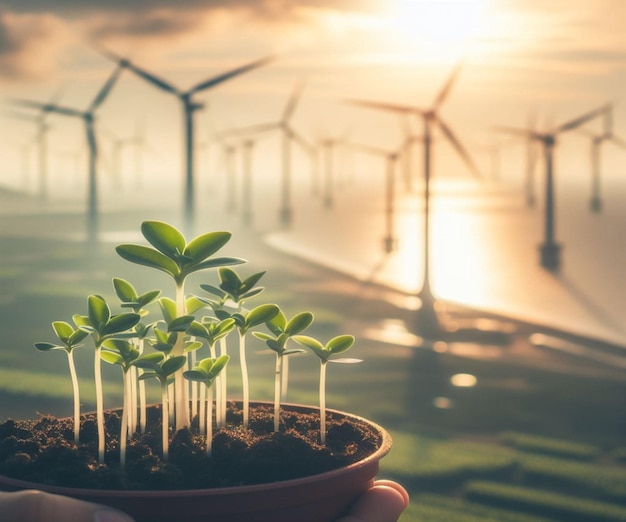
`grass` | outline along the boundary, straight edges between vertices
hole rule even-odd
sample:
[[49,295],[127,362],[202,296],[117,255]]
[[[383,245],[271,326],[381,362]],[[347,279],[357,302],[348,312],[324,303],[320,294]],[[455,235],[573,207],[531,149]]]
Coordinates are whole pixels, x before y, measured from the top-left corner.
[[618,505],[586,499],[581,497],[556,493],[550,491],[498,483],[479,481],[471,481],[465,487],[465,494],[468,499],[487,504],[554,518],[571,522],[617,522],[626,520],[626,508]]
[[521,451],[551,455],[583,460],[593,460],[599,456],[601,452],[597,446],[570,441],[516,432],[506,432],[500,435],[503,443]]

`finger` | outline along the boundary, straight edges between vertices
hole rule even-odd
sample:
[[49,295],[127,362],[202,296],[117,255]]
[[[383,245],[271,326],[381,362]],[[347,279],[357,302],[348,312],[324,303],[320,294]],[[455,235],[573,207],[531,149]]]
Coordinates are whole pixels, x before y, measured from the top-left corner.
[[9,493],[0,492],[0,522],[20,522],[24,521],[37,522],[134,522],[131,517],[114,509],[104,506],[35,490],[27,490],[19,492]]
[[409,501],[410,503],[410,498],[409,494],[405,488],[400,484],[391,480],[381,479],[375,481],[374,486],[386,486],[394,489],[401,494],[404,500],[405,504],[404,508],[408,507]]
[[396,522],[401,514],[406,508],[408,504],[408,496],[402,487],[400,490],[394,482],[393,486],[385,484],[376,484],[363,495],[352,508],[349,514],[336,522]]

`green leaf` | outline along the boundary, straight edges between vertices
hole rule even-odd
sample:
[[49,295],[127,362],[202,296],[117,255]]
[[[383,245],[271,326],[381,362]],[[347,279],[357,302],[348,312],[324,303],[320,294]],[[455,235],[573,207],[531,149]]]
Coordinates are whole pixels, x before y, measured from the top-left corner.
[[101,359],[111,364],[116,364],[124,367],[125,362],[122,356],[116,352],[106,351],[102,351],[100,355]]
[[187,330],[188,334],[193,336],[200,337],[205,339],[209,337],[209,331],[204,325],[197,321],[193,321]]
[[137,245],[124,244],[116,247],[117,253],[123,258],[129,261],[137,264],[154,268],[166,272],[175,279],[180,273],[180,268],[173,260],[161,253],[148,247]]
[[266,341],[266,345],[272,350],[280,355],[282,355],[283,349],[284,351],[284,346],[280,343],[274,339],[270,339]]
[[235,271],[231,269],[226,267],[219,268],[219,275],[221,283],[219,287],[230,293],[234,293],[241,287],[242,281],[238,275]]
[[181,232],[174,227],[166,223],[158,221],[144,221],[141,226],[141,230],[144,236],[155,248],[166,256],[171,259],[176,259],[181,254],[183,254],[187,245],[184,237]]
[[306,353],[306,350],[302,349],[295,348],[291,349],[288,349],[284,350],[282,354],[283,356],[287,356],[297,354]]
[[264,291],[264,287],[258,287],[251,290],[241,295],[241,299],[248,299],[257,295]]
[[330,359],[327,361],[333,363],[348,364],[352,364],[364,362],[363,361],[362,359],[348,358],[339,358],[337,359]]
[[67,343],[69,339],[74,332],[74,330],[72,326],[66,322],[62,321],[55,321],[51,324],[58,338],[65,343]]
[[324,362],[328,360],[330,353],[326,351],[323,345],[316,339],[308,336],[302,335],[296,335],[291,338],[298,343],[310,349]]
[[270,331],[277,336],[284,332],[287,322],[286,318],[283,312],[279,309],[278,313],[269,321],[266,324]]
[[91,328],[91,325],[88,317],[83,315],[75,314],[72,317],[72,319],[77,326],[80,327],[86,327]]
[[218,319],[223,320],[230,318],[231,316],[227,311],[223,310],[215,310],[215,314]]
[[245,279],[242,284],[241,287],[244,292],[245,292],[253,288],[260,279],[265,275],[266,271],[264,271],[252,275]]
[[143,355],[136,359],[133,363],[133,365],[139,368],[146,369],[153,369],[158,366],[160,362],[165,358],[164,354],[159,352],[154,352],[149,354]]
[[162,372],[166,375],[171,375],[182,368],[186,364],[187,360],[187,356],[176,356],[166,360],[161,366]]
[[183,377],[188,380],[196,382],[205,382],[207,381],[207,377],[204,372],[202,372],[198,370],[188,370],[183,373]]
[[219,231],[217,232],[212,232],[201,235],[193,239],[186,246],[183,253],[193,259],[194,263],[198,263],[217,252],[219,250],[231,239],[232,233]]
[[101,296],[95,295],[90,295],[88,298],[88,315],[90,323],[96,330],[100,331],[109,320],[110,318],[110,310],[107,303]]
[[123,313],[111,317],[102,332],[102,335],[110,335],[128,331],[140,322],[141,316],[136,313]]
[[161,292],[160,290],[152,290],[154,291],[149,291],[139,296],[138,296],[137,300],[140,305],[142,307],[147,305],[157,299]]
[[184,346],[184,352],[186,353],[194,351],[199,349],[203,346],[202,342],[196,341],[189,341],[191,342],[186,342]]
[[211,369],[211,374],[215,376],[216,376],[225,368],[228,363],[230,359],[230,355],[222,355],[215,360],[213,365]]
[[276,339],[272,336],[264,332],[252,332],[252,335],[257,338],[265,341],[274,340]]
[[186,315],[184,316],[178,317],[172,320],[168,325],[168,332],[186,332],[194,320],[194,317],[191,315]]
[[164,297],[158,300],[158,303],[161,309],[164,318],[167,324],[170,324],[177,316],[177,307],[176,302],[171,299],[172,298]]
[[346,351],[354,344],[355,340],[354,336],[348,335],[340,335],[329,340],[325,347],[326,350],[332,354],[336,354],[341,353]]
[[189,273],[205,269],[220,267],[225,266],[229,266],[241,264],[246,263],[246,260],[240,258],[228,257],[219,257],[221,258],[216,258],[205,261],[197,265],[195,265],[189,269]]
[[201,283],[200,288],[209,293],[215,295],[221,299],[222,299],[227,296],[226,295],[226,294],[223,290],[212,285],[206,284],[202,284]]
[[284,329],[285,333],[289,335],[289,336],[297,334],[309,327],[313,321],[313,314],[309,312],[301,312],[303,313],[296,314],[287,324]]
[[125,280],[120,278],[113,278],[113,282],[114,288],[119,299],[123,302],[129,303],[130,302],[138,302],[138,295],[135,289],[132,284]]
[[194,314],[207,306],[207,303],[195,296],[190,296],[192,297],[187,298],[185,302],[185,309],[187,314]]
[[45,352],[45,351],[49,351],[61,349],[65,349],[65,347],[46,342],[36,342],[38,343],[34,343],[34,346],[37,350]]
[[246,329],[269,321],[278,314],[280,310],[278,306],[274,304],[267,304],[258,306],[251,310],[245,317],[245,327]]
[[67,340],[68,345],[75,346],[83,340],[88,336],[90,332],[81,328],[77,328]]

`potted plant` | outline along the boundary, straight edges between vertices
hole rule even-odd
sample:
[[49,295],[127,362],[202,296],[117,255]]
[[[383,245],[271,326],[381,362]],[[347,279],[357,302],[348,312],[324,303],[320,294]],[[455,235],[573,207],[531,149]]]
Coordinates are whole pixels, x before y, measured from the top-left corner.
[[[176,228],[163,222],[145,221],[140,229],[150,246],[127,244],[117,246],[118,255],[131,262],[165,272],[173,279],[175,300],[161,296],[160,289],[139,293],[130,282],[116,277],[113,282],[121,310],[113,314],[111,305],[100,294],[87,297],[87,315],[73,315],[73,325],[62,320],[52,323],[58,342],[35,342],[38,351],[63,351],[67,354],[74,393],[74,417],[66,419],[43,417],[30,421],[7,421],[0,425],[0,490],[35,488],[109,505],[127,512],[138,521],[315,521],[331,521],[345,513],[354,500],[370,487],[378,470],[378,462],[390,449],[391,439],[384,429],[365,419],[326,408],[325,385],[327,363],[358,363],[358,359],[335,357],[353,347],[354,337],[342,334],[324,343],[303,333],[314,321],[313,313],[301,312],[288,319],[278,305],[271,303],[248,307],[246,301],[261,294],[264,288],[256,286],[264,272],[242,277],[231,267],[245,262],[239,258],[215,256],[231,237],[228,232],[209,232],[188,242]],[[284,391],[287,385],[289,356],[309,351],[320,359],[319,406],[283,404]],[[276,355],[274,403],[253,402],[249,397],[245,339],[251,333]],[[72,353],[86,344],[93,346],[97,412],[80,414],[79,387]],[[120,366],[123,385],[123,407],[105,411],[100,361]],[[210,269],[218,270],[219,283],[200,285],[205,295],[188,295],[184,285],[189,274]],[[240,366],[242,378],[241,402],[228,398],[240,394],[227,385],[225,369],[236,361]],[[161,399],[158,404],[146,405],[145,385],[157,380]]]

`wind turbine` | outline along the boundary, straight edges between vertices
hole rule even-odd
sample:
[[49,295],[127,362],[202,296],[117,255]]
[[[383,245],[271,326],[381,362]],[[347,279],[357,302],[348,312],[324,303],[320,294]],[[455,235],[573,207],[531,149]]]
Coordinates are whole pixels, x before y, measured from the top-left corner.
[[105,56],[118,63],[120,67],[127,68],[144,80],[161,90],[177,97],[181,103],[183,111],[185,144],[186,172],[184,196],[184,225],[187,232],[192,233],[194,227],[195,217],[194,184],[195,180],[194,167],[194,113],[205,106],[194,100],[196,94],[210,89],[230,79],[269,63],[275,57],[267,57],[236,68],[203,81],[185,91],[180,90],[172,84],[147,71],[128,60],[108,51],[102,51]]
[[108,129],[102,129],[111,142],[111,172],[115,188],[119,191],[122,187],[121,177],[122,173],[122,156],[123,150],[129,147],[136,146],[137,140],[137,136],[121,137]]
[[469,169],[475,176],[480,177],[479,171],[469,154],[449,125],[445,123],[439,114],[439,110],[448,97],[461,69],[461,62],[454,69],[440,90],[431,106],[427,109],[410,106],[372,101],[349,99],[348,103],[368,108],[403,114],[411,114],[422,119],[423,131],[424,187],[424,201],[423,280],[422,289],[417,293],[422,305],[417,315],[417,326],[420,332],[427,337],[436,338],[441,335],[442,330],[435,307],[436,301],[431,289],[430,274],[430,194],[431,166],[431,146],[433,130],[438,128]]
[[[10,118],[33,123],[36,127],[36,132],[38,171],[39,185],[38,196],[41,201],[46,201],[48,197],[48,141],[47,137],[50,127],[46,120],[48,112],[42,109],[35,116],[12,112],[5,113]],[[63,91],[59,90],[49,100],[48,104],[55,104],[61,96]]]
[[332,209],[334,205],[335,177],[334,173],[335,155],[336,147],[345,143],[348,132],[341,136],[328,136],[319,140],[319,145],[323,152],[324,160],[324,176],[322,180],[322,200],[323,206],[327,209]]
[[610,105],[605,105],[566,122],[556,127],[550,132],[538,132],[533,130],[507,127],[496,127],[498,131],[512,135],[523,136],[541,145],[543,150],[546,174],[545,179],[545,208],[544,241],[540,246],[540,265],[550,271],[557,271],[560,266],[560,253],[561,247],[555,240],[554,185],[554,175],[553,171],[554,149],[557,143],[557,137],[562,133],[576,129],[591,120],[610,111]]
[[[385,253],[389,254],[396,250],[397,246],[397,239],[395,236],[395,213],[396,191],[396,177],[397,165],[400,155],[400,151],[390,151],[377,147],[352,143],[348,143],[347,146],[353,149],[384,158],[386,165],[384,198],[385,208],[384,212],[385,216],[385,235],[383,238],[383,248]],[[406,152],[404,142],[400,150]]]
[[95,114],[97,110],[106,99],[123,69],[119,65],[114,70],[87,109],[83,111],[50,103],[44,103],[14,98],[13,103],[26,107],[40,109],[42,113],[56,113],[62,115],[81,119],[84,123],[89,152],[89,173],[88,196],[87,225],[87,240],[90,246],[95,247],[98,241],[98,202],[97,171],[98,149],[95,127]]
[[223,135],[250,135],[274,131],[280,131],[282,143],[282,167],[281,190],[281,207],[279,213],[279,220],[282,225],[287,226],[291,224],[293,216],[291,204],[291,163],[292,153],[291,148],[292,142],[297,143],[306,152],[311,153],[312,147],[303,136],[296,131],[291,122],[292,117],[298,105],[305,84],[301,81],[294,89],[286,104],[280,119],[272,122],[245,127],[229,131]]
[[601,147],[604,142],[609,141],[613,143],[621,148],[626,149],[626,141],[613,134],[612,129],[610,112],[605,113],[605,127],[603,132],[599,134],[590,131],[584,128],[578,129],[580,133],[585,135],[590,138],[591,144],[591,164],[592,180],[590,204],[590,210],[595,213],[601,212],[602,206],[602,202],[600,196],[600,183]]

